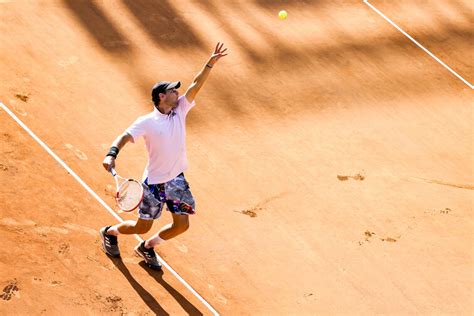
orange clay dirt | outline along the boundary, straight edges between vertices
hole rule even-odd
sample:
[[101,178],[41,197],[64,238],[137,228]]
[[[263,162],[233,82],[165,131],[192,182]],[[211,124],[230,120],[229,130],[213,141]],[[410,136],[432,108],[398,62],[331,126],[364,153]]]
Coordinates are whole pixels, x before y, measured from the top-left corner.
[[[361,1],[205,1],[164,0],[82,1],[0,1],[0,100],[8,107],[112,207],[114,179],[100,165],[112,141],[138,116],[151,111],[150,89],[157,80],[182,80],[182,94],[219,40],[226,44],[230,54],[218,62],[197,99],[197,104],[188,117],[187,142],[190,167],[186,174],[197,202],[198,214],[192,217],[190,230],[156,250],[216,311],[224,315],[401,314],[473,314],[473,294],[473,90],[441,66]],[[212,312],[166,269],[162,273],[150,272],[133,253],[134,236],[119,237],[123,260],[109,259],[100,248],[98,228],[117,221],[83,187],[21,128],[6,112],[0,109],[0,314],[59,315],[93,314],[160,315],[208,314]],[[473,6],[468,0],[370,1],[471,83],[473,79]],[[143,140],[137,145],[126,145],[116,164],[121,175],[140,177],[147,160]],[[150,235],[171,219],[167,211],[151,230]],[[278,11],[288,10],[288,20],[279,21]],[[137,215],[118,213],[123,219],[134,219]]]

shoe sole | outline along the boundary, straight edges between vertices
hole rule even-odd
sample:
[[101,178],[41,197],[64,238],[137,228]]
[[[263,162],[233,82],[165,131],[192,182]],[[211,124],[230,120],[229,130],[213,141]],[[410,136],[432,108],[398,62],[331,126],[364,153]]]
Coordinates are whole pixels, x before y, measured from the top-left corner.
[[120,253],[116,255],[112,254],[108,252],[107,251],[104,245],[104,237],[101,230],[99,232],[100,237],[102,242],[101,243],[101,247],[104,253],[109,256],[114,258],[118,258],[120,257]]
[[135,254],[144,260],[145,264],[147,264],[147,265],[150,269],[157,270],[157,271],[162,270],[162,266],[157,266],[151,265],[147,263],[145,258],[143,254],[139,251],[138,250],[136,247],[134,250]]

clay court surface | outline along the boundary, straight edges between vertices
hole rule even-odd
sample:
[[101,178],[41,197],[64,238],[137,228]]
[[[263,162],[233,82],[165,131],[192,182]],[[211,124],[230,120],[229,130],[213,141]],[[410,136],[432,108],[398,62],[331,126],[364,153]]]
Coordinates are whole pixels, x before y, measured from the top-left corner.
[[[113,139],[139,116],[152,110],[149,93],[157,80],[181,80],[185,89],[205,62],[217,41],[225,42],[230,54],[218,62],[196,100],[197,105],[187,118],[187,148],[190,167],[186,174],[196,200],[198,214],[192,217],[190,230],[156,249],[160,256],[221,315],[361,315],[384,314],[411,315],[473,315],[473,90],[422,50],[362,1],[184,1],[119,0],[115,1],[0,1],[0,100],[88,184],[113,209],[114,180],[100,165]],[[57,162],[4,110],[0,110],[0,315],[83,315],[87,314],[162,315],[212,315],[212,311],[165,268],[162,273],[151,272],[132,251],[138,240],[129,235],[119,237],[122,259],[109,259],[101,250],[98,228],[118,221]],[[415,0],[391,1],[371,0],[378,9],[472,85],[473,81],[473,3],[466,0]],[[147,159],[143,141],[125,146],[117,161],[117,170],[124,175],[140,178]],[[172,219],[167,211],[154,225],[150,235]],[[287,9],[288,19],[280,22],[277,11]],[[118,213],[125,220],[137,218],[135,214]]]

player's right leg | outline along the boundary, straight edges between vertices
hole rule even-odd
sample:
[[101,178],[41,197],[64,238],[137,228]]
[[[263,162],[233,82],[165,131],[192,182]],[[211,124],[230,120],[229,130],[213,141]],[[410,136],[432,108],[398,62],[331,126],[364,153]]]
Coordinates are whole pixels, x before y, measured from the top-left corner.
[[140,218],[136,221],[131,221],[131,220],[120,223],[110,227],[106,232],[110,235],[118,236],[120,234],[124,234],[128,235],[133,234],[143,234],[147,232],[152,228],[153,222],[152,220],[145,220]]
[[120,257],[120,249],[119,251],[117,236],[120,234],[143,234],[149,231],[153,224],[153,220],[144,220],[139,218],[137,221],[126,221],[116,225],[112,226],[105,226],[100,229],[100,234],[102,241],[102,248],[105,253],[113,257]]

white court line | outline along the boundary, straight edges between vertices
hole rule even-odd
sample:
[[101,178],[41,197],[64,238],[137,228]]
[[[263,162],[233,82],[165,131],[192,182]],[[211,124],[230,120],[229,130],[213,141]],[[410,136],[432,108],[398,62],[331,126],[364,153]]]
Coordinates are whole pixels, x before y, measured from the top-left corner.
[[472,89],[474,89],[474,86],[458,74],[453,70],[437,57],[424,47],[408,34],[386,16],[374,6],[367,1],[369,0],[367,0],[362,1],[366,4],[393,26],[409,39],[439,63],[444,67],[467,85]]
[[[106,210],[120,222],[124,222],[124,220],[113,211],[89,186],[58,156],[38,137],[5,105],[0,101],[0,106],[36,141],[63,167],[93,196]],[[167,263],[157,254],[160,262],[198,299],[215,315],[219,315],[217,311],[206,301],[175,271],[171,267],[171,266]],[[134,235],[138,241],[144,241],[141,237],[137,235]]]

